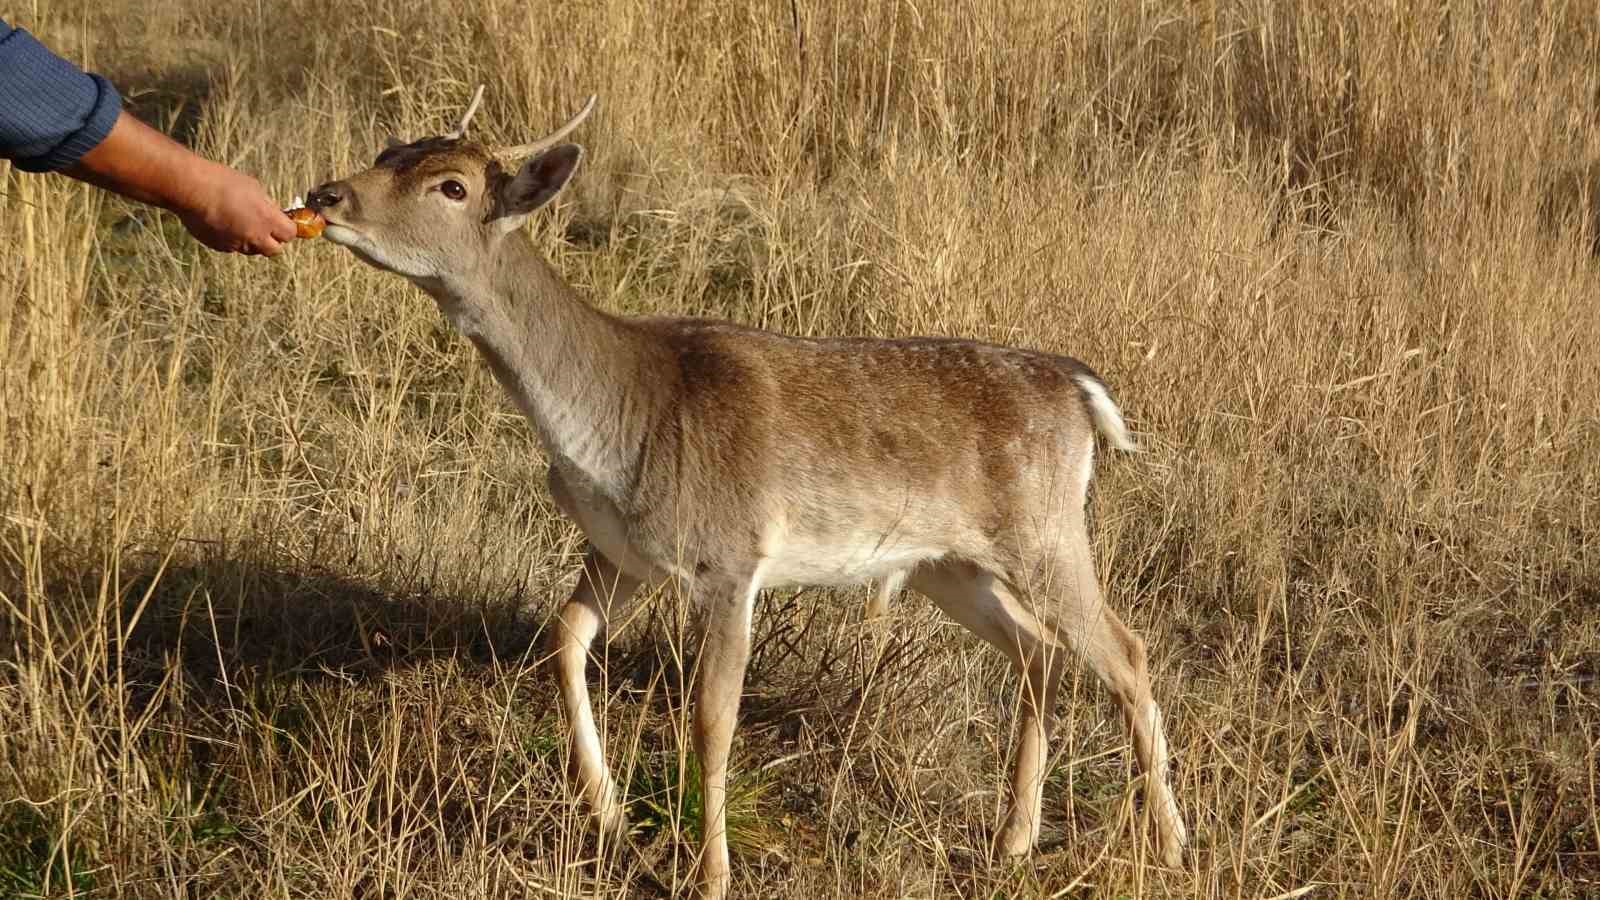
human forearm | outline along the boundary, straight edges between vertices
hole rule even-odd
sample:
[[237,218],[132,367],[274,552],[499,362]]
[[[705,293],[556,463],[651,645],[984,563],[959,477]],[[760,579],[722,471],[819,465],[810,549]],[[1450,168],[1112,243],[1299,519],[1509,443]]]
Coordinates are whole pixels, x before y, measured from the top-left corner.
[[199,157],[165,135],[125,112],[119,116],[107,137],[62,173],[138,201],[177,211],[193,207],[196,196],[205,190],[204,183],[213,179],[222,166]]
[[190,232],[205,245],[217,250],[276,255],[280,242],[294,238],[295,227],[254,178],[202,157],[124,111],[105,139],[62,173],[139,201],[163,207],[177,213]]

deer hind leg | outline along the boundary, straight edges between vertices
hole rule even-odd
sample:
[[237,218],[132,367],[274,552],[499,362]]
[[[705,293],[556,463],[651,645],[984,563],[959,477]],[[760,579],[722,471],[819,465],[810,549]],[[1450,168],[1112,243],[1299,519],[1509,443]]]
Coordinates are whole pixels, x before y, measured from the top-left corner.
[[693,688],[692,736],[701,769],[704,818],[700,866],[700,896],[708,898],[726,897],[732,879],[727,836],[727,783],[732,741],[750,652],[752,612],[761,581],[760,565],[744,583],[695,584],[694,594],[700,612],[700,642]]
[[912,584],[954,619],[1007,654],[1024,676],[1021,701],[1021,735],[1012,778],[1012,805],[995,847],[999,855],[1019,855],[1029,851],[1038,839],[1048,737],[1067,648],[1080,654],[1117,701],[1132,735],[1139,770],[1145,774],[1147,804],[1156,819],[1158,850],[1165,865],[1179,865],[1187,835],[1168,781],[1168,750],[1160,712],[1150,692],[1144,645],[1102,601],[1088,555],[1087,534],[1076,536],[1062,561],[1073,563],[1068,569],[1051,572],[1043,566],[1040,584],[1029,594],[1061,597],[1059,604],[1038,608],[1018,600],[1019,592],[994,575],[967,564],[947,564],[917,571]]
[[1144,774],[1146,805],[1155,822],[1158,851],[1164,865],[1181,866],[1183,848],[1187,842],[1187,833],[1169,782],[1169,751],[1161,711],[1152,696],[1148,677],[1144,642],[1126,627],[1113,611],[1101,604],[1101,612],[1086,619],[1082,624],[1080,648],[1098,677],[1110,690],[1120,707],[1131,736],[1140,771]]
[[1136,759],[1144,779],[1146,806],[1155,823],[1158,852],[1164,865],[1179,866],[1188,835],[1169,783],[1169,751],[1161,711],[1153,699],[1150,685],[1145,644],[1103,600],[1092,565],[1087,531],[1080,526],[1067,536],[1057,554],[1057,565],[1066,564],[1054,580],[1066,589],[1057,591],[1063,600],[1051,629],[1081,655],[1118,704],[1131,736]]
[[995,852],[1001,856],[1019,856],[1030,852],[1040,836],[1043,787],[1047,771],[1049,737],[1053,722],[1056,694],[1062,678],[1065,650],[1047,642],[1039,620],[998,577],[977,567],[962,563],[949,563],[921,568],[912,577],[912,586],[939,606],[947,615],[1000,650],[1011,660],[1021,674],[1019,739],[1012,770],[1010,806],[996,841]]
[[624,811],[614,782],[608,770],[586,683],[585,671],[591,644],[602,627],[613,604],[624,603],[640,588],[640,580],[623,572],[592,547],[587,552],[575,591],[561,609],[552,635],[551,662],[557,678],[562,704],[570,726],[570,762],[581,792],[597,825],[604,833],[619,833],[624,823]]

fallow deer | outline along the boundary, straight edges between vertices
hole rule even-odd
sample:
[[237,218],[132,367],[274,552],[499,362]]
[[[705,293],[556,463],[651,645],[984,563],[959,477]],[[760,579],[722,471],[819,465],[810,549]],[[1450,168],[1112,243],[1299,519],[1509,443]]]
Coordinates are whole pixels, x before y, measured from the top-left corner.
[[373,266],[402,276],[433,297],[444,316],[470,340],[531,423],[549,460],[549,492],[589,539],[577,586],[552,625],[551,659],[568,723],[576,780],[599,828],[621,829],[624,808],[604,757],[584,678],[591,644],[616,610],[644,586],[670,580],[688,592],[699,612],[699,650],[692,694],[692,736],[702,771],[705,817],[700,862],[701,895],[723,897],[730,883],[725,811],[728,762],[759,591],[776,586],[905,583],[1006,655],[1021,672],[1020,725],[1007,814],[994,843],[998,855],[1026,855],[1039,839],[1049,731],[1067,652],[1081,654],[1121,707],[1141,770],[1161,861],[1178,866],[1187,835],[1168,781],[1168,747],[1147,674],[1145,645],[1103,601],[1091,559],[1085,507],[1097,431],[1115,448],[1134,450],[1122,416],[1099,375],[1073,358],[958,339],[806,338],[699,318],[617,316],[585,303],[519,233],[528,216],[554,198],[575,172],[584,151],[563,141],[595,105],[534,144],[494,150],[465,137],[477,96],[455,131],[389,146],[366,171],[316,187],[307,200],[328,220],[325,236]]

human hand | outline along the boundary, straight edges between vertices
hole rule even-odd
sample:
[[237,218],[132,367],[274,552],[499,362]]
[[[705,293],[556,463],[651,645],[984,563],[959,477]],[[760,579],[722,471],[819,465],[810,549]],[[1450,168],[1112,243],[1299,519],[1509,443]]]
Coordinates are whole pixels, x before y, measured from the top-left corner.
[[189,232],[204,245],[214,250],[255,255],[275,256],[281,249],[281,243],[296,238],[296,226],[255,178],[219,164],[205,163],[203,173],[196,173],[192,188],[182,202],[173,205],[173,209]]
[[268,195],[256,179],[224,165],[203,158],[123,111],[105,139],[63,173],[141,202],[155,204],[173,211],[197,240],[214,250],[273,256],[281,250],[281,243],[297,236],[295,224]]

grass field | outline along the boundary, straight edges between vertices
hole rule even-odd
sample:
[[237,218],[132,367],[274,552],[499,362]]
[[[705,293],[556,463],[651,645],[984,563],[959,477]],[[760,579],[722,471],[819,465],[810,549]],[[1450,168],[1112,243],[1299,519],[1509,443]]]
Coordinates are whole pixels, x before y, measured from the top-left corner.
[[[1600,897],[1600,158],[1600,20],[1589,3],[1349,2],[1001,2],[523,3],[501,0],[234,3],[0,2],[0,14],[117,82],[134,110],[207,153],[256,174],[283,199],[366,165],[390,133],[410,138],[448,130],[477,82],[489,89],[474,128],[489,140],[531,140],[598,93],[583,170],[531,234],[569,281],[611,311],[701,314],[806,334],[956,334],[1072,353],[1106,375],[1147,452],[1103,455],[1090,506],[1107,596],[1147,641],[1194,845],[1181,871],[1155,866],[1115,706],[1083,671],[1064,693],[1041,852],[1018,867],[988,861],[1011,740],[1016,681],[1000,657],[908,594],[882,629],[861,620],[867,592],[779,592],[764,598],[735,752],[735,894],[748,897]],[[540,448],[480,361],[423,294],[326,243],[299,243],[271,263],[206,253],[168,215],[0,167],[0,897],[659,897],[691,886],[698,807],[678,673],[677,601],[667,596],[617,632],[591,677],[611,759],[629,787],[632,843],[598,852],[570,792],[555,688],[517,637],[520,622],[539,629],[570,588],[582,540],[545,494]]]

